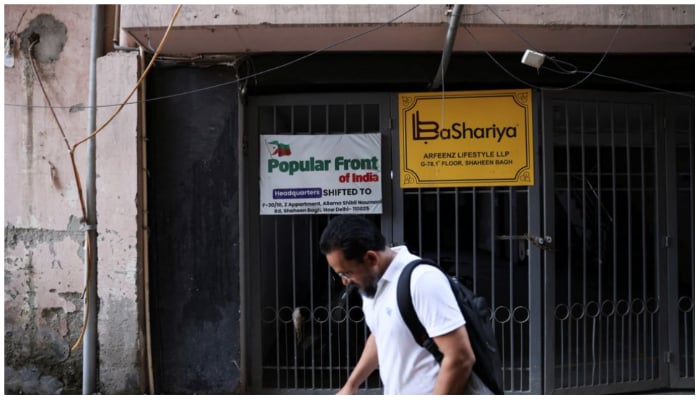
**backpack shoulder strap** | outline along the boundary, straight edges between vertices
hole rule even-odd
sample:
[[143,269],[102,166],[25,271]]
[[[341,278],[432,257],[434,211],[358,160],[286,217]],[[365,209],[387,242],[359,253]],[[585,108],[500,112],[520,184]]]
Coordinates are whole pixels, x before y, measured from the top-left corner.
[[417,343],[431,352],[437,361],[440,362],[443,356],[435,343],[429,336],[418,318],[414,307],[412,301],[410,289],[410,278],[413,271],[418,265],[425,264],[432,265],[438,268],[437,264],[429,260],[422,259],[418,259],[411,262],[405,266],[400,275],[397,285],[397,300],[400,313],[403,319]]

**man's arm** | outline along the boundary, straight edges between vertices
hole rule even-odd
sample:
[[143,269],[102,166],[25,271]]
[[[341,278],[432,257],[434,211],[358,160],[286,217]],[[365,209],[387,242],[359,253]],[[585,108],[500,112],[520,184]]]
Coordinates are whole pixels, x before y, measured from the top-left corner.
[[378,368],[378,358],[375,338],[371,333],[368,337],[360,358],[345,384],[337,394],[357,394],[359,387],[369,376],[372,372]]
[[432,338],[444,356],[441,363],[435,386],[433,390],[433,394],[463,394],[472,369],[475,361],[475,357],[470,343],[467,331],[464,325],[446,334]]

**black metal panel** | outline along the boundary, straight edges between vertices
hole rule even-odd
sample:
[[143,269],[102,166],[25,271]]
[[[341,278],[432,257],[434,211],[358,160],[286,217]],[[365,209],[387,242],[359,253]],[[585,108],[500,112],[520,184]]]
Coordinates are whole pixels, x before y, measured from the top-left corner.
[[[238,237],[237,117],[236,85],[226,85],[221,87],[149,102],[147,107],[148,129],[148,163],[150,286],[152,337],[156,392],[171,394],[233,393],[239,381],[240,349]],[[185,92],[235,80],[234,70],[225,68],[178,68],[153,70],[148,79],[148,99]]]
[[694,185],[694,154],[695,144],[694,131],[695,127],[694,106],[693,101],[667,103],[667,119],[668,133],[665,137],[667,145],[667,195],[668,201],[667,212],[667,235],[664,239],[664,244],[668,249],[667,260],[668,264],[669,316],[669,354],[667,358],[670,362],[670,383],[673,388],[694,388],[695,366],[694,350],[695,340],[694,292],[695,288],[695,260]]
[[544,194],[551,206],[544,209],[545,223],[554,234],[555,253],[546,261],[545,308],[545,392],[560,394],[610,393],[655,390],[671,387],[692,387],[694,376],[694,323],[693,249],[683,242],[693,236],[693,150],[693,115],[686,100],[674,99],[685,107],[673,106],[667,97],[581,93],[545,95],[545,158],[550,166]]

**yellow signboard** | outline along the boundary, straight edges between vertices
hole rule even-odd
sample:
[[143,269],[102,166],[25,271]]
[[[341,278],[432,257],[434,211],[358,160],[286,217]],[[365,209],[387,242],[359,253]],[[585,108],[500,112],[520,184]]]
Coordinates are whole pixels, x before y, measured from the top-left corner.
[[530,89],[488,91],[399,93],[400,187],[406,188],[485,186],[521,186],[534,185],[533,131],[532,112],[532,93]]

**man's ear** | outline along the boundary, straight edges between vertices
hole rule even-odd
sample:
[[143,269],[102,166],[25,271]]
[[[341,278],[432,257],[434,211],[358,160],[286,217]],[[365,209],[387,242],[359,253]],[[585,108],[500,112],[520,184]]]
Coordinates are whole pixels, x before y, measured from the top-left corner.
[[378,265],[379,260],[379,256],[377,252],[373,250],[368,250],[366,254],[365,255],[365,260],[371,268],[372,267]]

